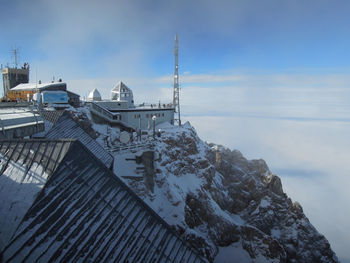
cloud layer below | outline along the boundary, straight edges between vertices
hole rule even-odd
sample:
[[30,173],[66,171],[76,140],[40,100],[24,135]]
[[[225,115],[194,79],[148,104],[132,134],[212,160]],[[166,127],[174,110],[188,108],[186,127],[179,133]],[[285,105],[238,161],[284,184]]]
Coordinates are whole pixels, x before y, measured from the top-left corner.
[[[350,259],[347,246],[350,242],[350,213],[348,206],[350,199],[349,189],[350,183],[350,169],[347,165],[350,158],[348,134],[350,134],[350,107],[347,103],[350,99],[350,77],[346,74],[326,74],[320,73],[306,74],[308,72],[275,74],[253,72],[229,75],[202,74],[198,75],[187,74],[181,76],[181,107],[183,120],[190,121],[197,130],[202,139],[224,145],[232,149],[238,149],[249,159],[261,158],[266,160],[271,170],[282,178],[284,189],[293,200],[301,203],[306,214],[317,229],[326,236],[343,263]],[[124,82],[132,88],[137,102],[171,101],[172,90],[171,85],[171,75],[154,78],[128,78]],[[101,87],[106,98],[116,81],[112,79],[77,81],[71,86],[78,91],[81,84],[91,89],[95,86]]]
[[[272,74],[268,72],[243,72],[239,74],[201,74],[197,75],[189,73],[181,76],[181,107],[183,119],[191,122],[197,130],[202,139],[224,145],[232,149],[238,149],[249,159],[261,158],[266,160],[271,170],[282,178],[284,189],[293,200],[301,203],[306,214],[317,229],[326,236],[343,263],[350,259],[347,246],[350,242],[350,213],[348,206],[350,199],[349,189],[350,183],[350,169],[347,165],[350,155],[350,142],[348,138],[350,131],[350,89],[350,78],[348,74],[325,74],[321,72],[301,72],[285,72]],[[133,89],[136,102],[171,101],[172,90],[171,83],[173,78],[169,75],[155,78],[130,78],[123,81]],[[113,79],[102,79],[98,80],[76,80],[71,82],[71,88],[83,95],[82,88],[90,90],[94,87],[100,87],[104,97],[108,97],[110,90],[117,81]]]

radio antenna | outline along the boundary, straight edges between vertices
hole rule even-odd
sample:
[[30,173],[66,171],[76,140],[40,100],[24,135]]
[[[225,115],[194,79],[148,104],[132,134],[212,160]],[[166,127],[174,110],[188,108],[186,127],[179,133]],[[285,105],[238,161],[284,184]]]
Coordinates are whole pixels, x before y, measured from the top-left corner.
[[175,112],[174,119],[174,124],[177,122],[179,126],[181,126],[180,111],[179,92],[179,83],[178,64],[178,46],[179,48],[178,41],[178,37],[176,33],[175,40],[175,46],[174,50],[175,60],[174,82],[173,98],[174,114]]

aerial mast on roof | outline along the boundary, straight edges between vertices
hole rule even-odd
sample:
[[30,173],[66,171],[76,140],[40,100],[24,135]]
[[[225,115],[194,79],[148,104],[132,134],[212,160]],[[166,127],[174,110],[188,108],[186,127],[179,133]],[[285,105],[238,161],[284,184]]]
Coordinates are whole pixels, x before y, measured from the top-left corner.
[[[175,109],[174,124],[177,122],[180,127],[181,125],[180,112],[179,93],[179,83],[178,64],[178,37],[176,33],[175,40],[175,49],[174,47],[175,63],[174,81],[173,100],[173,105]],[[176,115],[177,112],[177,117]]]
[[[18,55],[18,48],[15,48],[12,50],[14,58],[14,63],[15,69],[17,69],[18,63],[17,57]],[[18,79],[17,70],[15,74],[16,81],[18,81]]]
[[14,60],[14,65],[17,70],[18,63],[18,59],[17,57],[18,55],[18,48],[15,48],[11,51],[13,52]]

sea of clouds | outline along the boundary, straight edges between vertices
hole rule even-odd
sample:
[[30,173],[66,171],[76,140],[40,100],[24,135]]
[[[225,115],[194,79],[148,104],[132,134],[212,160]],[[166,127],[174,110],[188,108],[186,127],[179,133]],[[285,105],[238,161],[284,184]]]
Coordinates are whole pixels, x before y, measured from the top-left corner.
[[[192,75],[188,73],[181,77],[181,93],[180,97],[182,121],[189,121],[196,129],[202,139],[223,145],[232,149],[238,149],[249,159],[264,159],[272,172],[281,177],[284,190],[293,200],[301,203],[305,213],[313,224],[328,240],[342,262],[349,262],[348,244],[350,243],[350,216],[349,205],[350,168],[349,164],[350,156],[350,104],[349,77],[345,74],[336,75],[300,73],[270,74],[254,72],[231,75]],[[123,79],[133,90],[136,103],[149,102],[172,102],[171,75],[158,78],[137,78]],[[98,80],[70,80],[70,88],[81,94],[99,86],[103,97],[108,98],[110,91],[117,82],[115,79],[102,79]],[[145,89],[145,86],[153,88]]]

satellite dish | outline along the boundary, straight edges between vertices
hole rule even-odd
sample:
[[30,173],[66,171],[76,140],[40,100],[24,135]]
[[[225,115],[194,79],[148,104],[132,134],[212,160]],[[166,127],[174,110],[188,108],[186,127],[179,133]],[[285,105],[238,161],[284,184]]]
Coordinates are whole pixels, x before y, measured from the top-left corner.
[[125,144],[129,142],[130,140],[130,136],[128,132],[124,131],[120,133],[120,142]]

